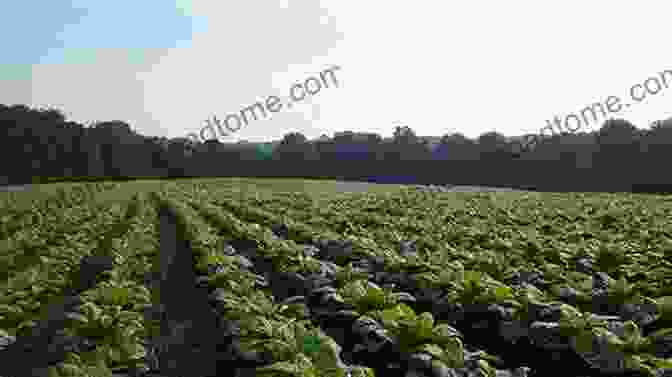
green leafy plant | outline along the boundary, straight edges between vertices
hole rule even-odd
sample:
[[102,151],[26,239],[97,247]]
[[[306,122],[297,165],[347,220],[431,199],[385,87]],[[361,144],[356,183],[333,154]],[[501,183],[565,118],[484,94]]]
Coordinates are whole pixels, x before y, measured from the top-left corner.
[[665,296],[654,299],[661,317],[667,320],[672,320],[672,296]]
[[398,340],[400,348],[403,352],[427,352],[452,367],[461,367],[464,362],[464,348],[459,334],[447,324],[435,324],[432,313],[424,312],[418,315],[406,304],[401,303],[389,308],[368,313],[372,317],[381,321],[387,330]]
[[359,280],[368,280],[369,277],[367,273],[360,271],[355,270],[352,263],[348,263],[345,267],[338,268],[335,275],[335,287],[343,287],[349,283]]
[[379,287],[367,280],[359,279],[345,284],[339,291],[339,294],[348,302],[353,304],[358,312],[362,313],[381,308],[385,305],[386,298],[383,290]]
[[617,272],[621,266],[630,260],[624,250],[619,245],[612,243],[605,243],[599,249],[595,261],[595,265],[600,270],[611,274]]
[[[593,329],[598,327],[607,328],[607,322],[599,319],[589,312],[582,312],[572,306],[563,303],[560,306],[561,317],[558,323],[559,323],[561,334],[568,336],[574,336],[579,337],[581,341],[585,340],[584,344],[588,344],[588,338],[593,339]],[[592,340],[590,342],[592,345]]]

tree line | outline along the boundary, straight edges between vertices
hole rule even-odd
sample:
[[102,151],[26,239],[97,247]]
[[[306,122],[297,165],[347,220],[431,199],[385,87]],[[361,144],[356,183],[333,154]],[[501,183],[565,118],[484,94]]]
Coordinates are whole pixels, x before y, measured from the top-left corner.
[[385,139],[376,134],[341,133],[332,138],[309,140],[301,133],[287,133],[279,143],[262,145],[255,143],[221,143],[214,139],[202,143],[186,138],[148,137],[135,132],[127,122],[116,120],[95,122],[87,126],[67,120],[59,109],[36,109],[21,105],[0,105],[0,150],[3,166],[0,172],[0,183],[9,184],[41,183],[53,181],[195,177],[290,177],[356,180],[384,183],[486,185],[549,191],[597,191],[672,192],[672,176],[665,173],[672,154],[672,118],[653,122],[649,129],[640,129],[625,119],[607,119],[598,131],[558,134],[541,139],[532,150],[521,152],[519,142],[493,131],[471,139],[459,133],[447,134],[434,144],[419,136],[408,126],[396,126],[393,138]]

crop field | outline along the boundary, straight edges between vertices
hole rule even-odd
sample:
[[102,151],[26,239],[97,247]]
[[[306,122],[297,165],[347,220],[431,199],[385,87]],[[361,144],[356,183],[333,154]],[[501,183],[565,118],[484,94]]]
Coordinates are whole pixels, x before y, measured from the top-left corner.
[[440,192],[413,187],[380,184],[351,190],[331,181],[260,179],[196,179],[189,180],[39,185],[30,190],[0,193],[0,377],[46,376],[169,377],[259,376],[272,377],[409,377],[672,376],[672,197],[650,195],[576,193],[490,192]]

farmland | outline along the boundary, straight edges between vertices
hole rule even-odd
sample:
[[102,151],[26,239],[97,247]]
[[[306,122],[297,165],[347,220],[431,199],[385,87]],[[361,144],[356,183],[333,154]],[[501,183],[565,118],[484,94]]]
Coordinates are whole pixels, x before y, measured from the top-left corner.
[[35,190],[0,193],[0,377],[41,376],[196,376],[284,376],[525,377],[561,374],[569,376],[672,376],[672,197],[630,194],[502,192],[439,192],[395,185],[373,185],[371,190],[343,191],[336,183],[304,180],[197,179],[189,180],[39,185]]

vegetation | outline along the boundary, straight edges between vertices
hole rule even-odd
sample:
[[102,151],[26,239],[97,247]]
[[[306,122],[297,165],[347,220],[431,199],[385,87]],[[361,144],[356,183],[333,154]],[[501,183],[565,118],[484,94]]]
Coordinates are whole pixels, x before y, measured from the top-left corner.
[[660,376],[672,366],[672,201],[663,196],[635,194],[489,193],[434,193],[393,185],[375,192],[336,195],[328,182],[289,180],[204,179],[119,183],[77,183],[35,201],[31,208],[15,208],[11,201],[4,201],[0,253],[0,369],[26,376],[26,364],[13,366],[23,352],[32,352],[31,368],[42,368],[52,376],[107,376],[160,371],[169,375],[324,376],[523,376],[527,366],[534,375],[547,375],[558,368],[578,376]]
[[39,110],[20,105],[8,106],[0,105],[0,149],[3,161],[11,161],[11,169],[2,170],[0,182],[14,184],[68,181],[122,180],[174,177],[282,177],[360,180],[383,183],[399,183],[485,185],[532,189],[547,191],[672,192],[672,178],[653,167],[671,159],[672,120],[655,121],[650,129],[639,129],[627,121],[620,119],[607,119],[599,131],[587,133],[563,134],[542,138],[537,135],[529,148],[521,147],[522,142],[491,131],[473,140],[456,133],[432,139],[418,137],[410,127],[396,127],[393,138],[385,139],[375,134],[343,133],[331,139],[311,141],[299,133],[286,134],[283,140],[264,143],[221,143],[213,139],[200,144],[186,138],[169,139],[143,136],[133,131],[130,125],[122,121],[96,122],[87,127],[67,120],[57,109]]

